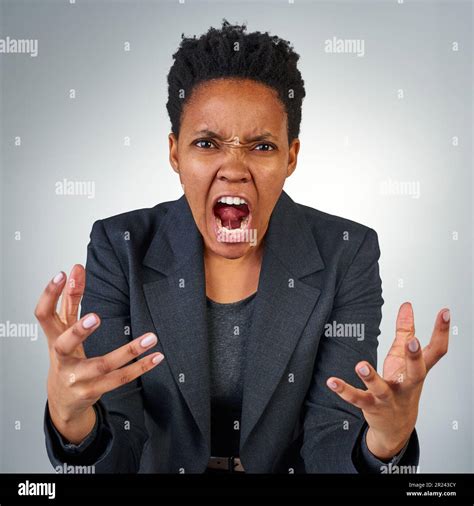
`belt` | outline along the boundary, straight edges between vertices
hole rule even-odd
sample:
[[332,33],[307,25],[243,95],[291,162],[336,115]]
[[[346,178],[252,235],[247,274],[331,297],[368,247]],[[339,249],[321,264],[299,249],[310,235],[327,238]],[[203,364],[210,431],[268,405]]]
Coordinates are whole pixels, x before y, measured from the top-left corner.
[[225,470],[229,472],[245,472],[245,471],[241,463],[240,458],[232,456],[230,457],[224,457],[210,456],[207,467],[211,469],[218,469]]

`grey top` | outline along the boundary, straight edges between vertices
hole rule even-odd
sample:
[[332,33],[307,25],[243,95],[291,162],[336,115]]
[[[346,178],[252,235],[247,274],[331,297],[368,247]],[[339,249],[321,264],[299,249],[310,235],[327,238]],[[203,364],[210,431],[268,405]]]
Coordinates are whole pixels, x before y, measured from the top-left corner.
[[243,385],[244,363],[256,292],[248,297],[239,301],[230,303],[218,303],[206,297],[207,309],[207,319],[210,359],[211,391],[211,455],[218,456],[238,456]]

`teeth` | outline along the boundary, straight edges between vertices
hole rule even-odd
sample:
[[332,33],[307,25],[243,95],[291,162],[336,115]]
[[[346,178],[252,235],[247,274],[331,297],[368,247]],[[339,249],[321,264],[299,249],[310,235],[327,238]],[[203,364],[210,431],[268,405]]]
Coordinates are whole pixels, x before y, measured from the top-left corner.
[[242,198],[238,197],[226,196],[220,197],[217,201],[228,205],[236,205],[247,204],[246,200]]

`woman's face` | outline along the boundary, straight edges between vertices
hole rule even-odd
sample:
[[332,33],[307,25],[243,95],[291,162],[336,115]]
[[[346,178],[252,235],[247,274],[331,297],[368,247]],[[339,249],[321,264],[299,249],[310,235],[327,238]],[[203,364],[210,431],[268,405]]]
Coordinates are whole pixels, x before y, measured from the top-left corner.
[[206,82],[195,88],[190,100],[185,106],[182,113],[179,139],[173,134],[169,134],[170,163],[179,176],[196,224],[202,236],[206,250],[230,259],[239,258],[252,252],[251,248],[260,245],[266,232],[272,211],[281,193],[285,180],[295,170],[300,142],[296,138],[289,147],[287,132],[287,115],[275,91],[253,80],[219,79]]

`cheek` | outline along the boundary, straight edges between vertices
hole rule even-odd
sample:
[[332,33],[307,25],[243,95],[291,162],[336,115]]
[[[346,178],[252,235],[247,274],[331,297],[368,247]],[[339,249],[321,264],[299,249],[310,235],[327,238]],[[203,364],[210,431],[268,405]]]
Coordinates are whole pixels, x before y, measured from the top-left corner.
[[285,180],[284,174],[280,171],[267,173],[261,173],[259,177],[255,179],[255,183],[258,195],[258,201],[257,218],[261,225],[262,224],[267,223],[282,191]]
[[205,198],[208,192],[214,178],[214,173],[212,169],[201,163],[183,164],[180,174],[181,182],[186,187],[185,191],[190,194],[197,195],[201,198]]
[[282,190],[285,180],[285,173],[283,169],[275,170],[270,170],[260,170],[255,172],[254,177],[255,184],[259,197],[259,201],[267,203],[276,201]]

